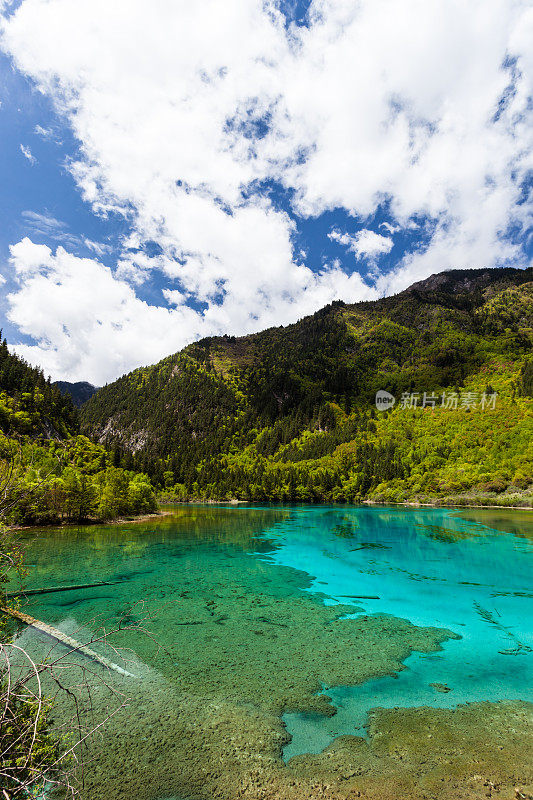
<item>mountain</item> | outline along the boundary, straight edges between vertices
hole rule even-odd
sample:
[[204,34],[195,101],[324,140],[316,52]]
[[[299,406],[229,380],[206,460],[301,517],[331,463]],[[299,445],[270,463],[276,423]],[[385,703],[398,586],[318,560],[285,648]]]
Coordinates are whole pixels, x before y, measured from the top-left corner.
[[[294,324],[243,337],[211,337],[195,343],[151,367],[138,369],[98,391],[81,410],[82,430],[115,450],[115,457],[152,475],[156,482],[185,497],[224,498],[233,496],[255,500],[343,500],[442,497],[451,493],[486,492],[491,483],[507,492],[530,484],[531,403],[533,324],[533,270],[508,269],[447,271],[417,283],[394,297],[348,305],[339,300]],[[465,421],[482,440],[488,427],[505,438],[497,443],[501,452],[486,469],[475,458]],[[377,415],[373,400],[378,390],[385,390],[398,400],[392,412]],[[475,413],[463,403],[466,395],[475,393],[483,411]],[[423,453],[413,443],[414,432],[428,437]],[[442,406],[442,394],[456,396],[459,408]],[[411,480],[414,473],[436,476],[432,484]],[[499,409],[487,408],[488,396],[498,395]],[[468,478],[452,481],[454,459],[457,470]],[[510,469],[519,453],[525,468]],[[422,409],[424,394],[438,399]],[[412,394],[418,408],[405,407]]]
[[98,390],[98,388],[87,382],[78,382],[74,383],[63,381],[57,381],[53,384],[58,387],[59,391],[64,395],[69,395],[71,398],[74,405],[79,408],[93,396]]

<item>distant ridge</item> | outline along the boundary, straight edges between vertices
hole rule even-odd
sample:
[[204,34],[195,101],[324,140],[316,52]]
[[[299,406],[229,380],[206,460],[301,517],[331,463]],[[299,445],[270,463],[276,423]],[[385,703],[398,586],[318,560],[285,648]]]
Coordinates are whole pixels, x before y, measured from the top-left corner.
[[503,282],[518,285],[529,282],[533,280],[533,268],[526,269],[508,268],[493,268],[462,270],[446,270],[414,283],[404,291],[410,293],[417,291],[426,292],[462,293],[484,290],[492,286],[496,287]]
[[72,399],[74,405],[79,408],[91,398],[98,390],[98,388],[87,382],[76,382],[74,383],[62,381],[57,381],[55,384],[63,395],[69,395]]

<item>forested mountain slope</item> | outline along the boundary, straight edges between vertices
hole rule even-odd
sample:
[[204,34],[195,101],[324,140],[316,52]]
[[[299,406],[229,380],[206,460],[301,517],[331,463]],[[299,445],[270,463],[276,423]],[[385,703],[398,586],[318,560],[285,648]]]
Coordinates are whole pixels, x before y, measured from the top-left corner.
[[80,435],[78,414],[69,395],[64,395],[43,374],[10,351],[0,334],[0,488],[2,495],[2,507],[8,522],[25,523],[57,522],[63,520],[109,519],[124,514],[145,513],[156,508],[154,491],[146,476],[124,471],[113,460],[113,456],[101,446]]
[[58,381],[54,383],[63,395],[69,395],[76,408],[79,408],[93,396],[98,390],[98,388],[87,382],[74,382]]
[[[99,391],[82,409],[82,430],[114,449],[117,461],[143,470],[181,496],[267,500],[342,500],[441,497],[459,494],[522,495],[527,499],[531,483],[533,298],[533,268],[445,272],[420,282],[394,297],[350,305],[338,301],[294,324],[243,337],[215,337],[199,341],[152,367],[138,369]],[[392,411],[377,413],[373,402],[377,390],[386,390],[398,399]],[[493,435],[495,451],[490,458],[478,448],[487,445]],[[422,408],[424,394],[438,399]]]
[[2,339],[2,332],[0,329],[0,430],[6,434],[11,433],[64,437],[75,432],[78,426],[78,418],[70,397],[63,396],[57,387],[44,377],[42,370],[30,367],[24,360],[9,352],[6,339]]

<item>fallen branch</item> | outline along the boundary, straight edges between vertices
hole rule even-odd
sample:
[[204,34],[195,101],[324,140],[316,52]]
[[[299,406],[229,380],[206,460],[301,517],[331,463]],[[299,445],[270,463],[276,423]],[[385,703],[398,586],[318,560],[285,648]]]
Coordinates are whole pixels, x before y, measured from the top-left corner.
[[6,598],[12,598],[22,596],[38,595],[48,593],[90,588],[105,586],[117,585],[117,581],[112,582],[102,582],[86,584],[57,587],[30,589],[26,590],[24,589],[14,592],[6,593]]
[[56,639],[74,651],[77,651],[98,662],[105,667],[125,676],[130,677],[136,677],[136,676],[82,644],[53,627],[26,614],[9,608],[0,606],[0,610],[24,623],[37,629]]

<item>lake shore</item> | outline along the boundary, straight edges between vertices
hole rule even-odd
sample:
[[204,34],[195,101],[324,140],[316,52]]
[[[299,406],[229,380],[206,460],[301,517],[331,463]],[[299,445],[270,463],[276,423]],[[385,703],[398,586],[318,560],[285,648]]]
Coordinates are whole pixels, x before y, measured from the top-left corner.
[[437,509],[441,508],[464,509],[478,509],[478,508],[495,510],[500,509],[528,511],[533,511],[533,506],[513,505],[488,504],[474,503],[456,503],[443,501],[441,502],[427,503],[416,501],[410,501],[392,502],[368,500],[364,500],[361,504],[370,505],[378,505],[376,506],[388,505],[412,507],[416,508],[420,507],[433,508]]
[[171,511],[160,511],[129,517],[122,517],[111,520],[92,519],[80,521],[62,521],[58,522],[42,523],[38,525],[11,525],[9,530],[18,531],[34,530],[46,528],[59,528],[84,527],[89,527],[99,525],[110,525],[115,526],[119,525],[143,523],[152,519],[157,519],[171,515]]
[[[490,503],[477,503],[473,502],[465,503],[444,499],[440,500],[436,498],[434,502],[425,502],[412,500],[406,501],[364,499],[356,503],[348,503],[344,502],[334,503],[327,502],[311,504],[309,505],[334,505],[354,507],[365,505],[376,506],[397,506],[430,508],[477,509],[475,508],[533,511],[533,505],[513,505]],[[199,506],[228,505],[234,506],[256,504],[260,506],[264,505],[274,507],[288,505],[308,505],[308,503],[296,501],[278,502],[240,500],[234,499],[227,500],[199,499],[181,500],[165,498],[159,501],[162,505],[169,504],[182,506],[201,505]]]
[[[366,499],[356,503],[341,503],[337,505],[350,507],[365,506],[393,506],[397,507],[434,509],[445,508],[460,510],[477,509],[527,511],[525,512],[533,512],[533,506],[472,503],[463,503],[440,501],[432,502],[410,501],[383,501]],[[89,527],[103,525],[117,526],[128,524],[137,524],[159,519],[173,515],[171,510],[160,510],[159,511],[131,517],[122,517],[111,520],[92,519],[80,521],[66,521],[43,523],[36,525],[10,525],[10,529],[14,531],[21,531],[36,530],[46,528],[60,528]],[[254,501],[239,500],[235,499],[227,500],[180,500],[164,499],[159,501],[163,505],[185,506],[234,506],[249,505]],[[300,505],[300,503],[267,503],[260,502],[256,504],[274,507],[288,505]]]

